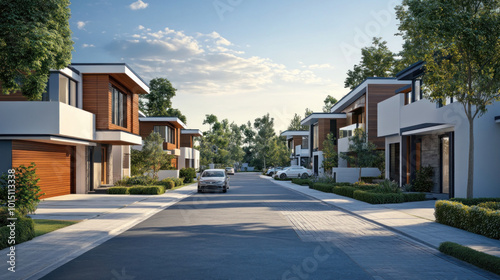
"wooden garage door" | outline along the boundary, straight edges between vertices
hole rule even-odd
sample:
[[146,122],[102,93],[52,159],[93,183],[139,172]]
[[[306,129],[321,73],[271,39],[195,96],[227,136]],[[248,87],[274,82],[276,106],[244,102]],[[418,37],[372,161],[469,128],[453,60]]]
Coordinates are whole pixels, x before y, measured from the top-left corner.
[[36,165],[36,173],[40,179],[39,184],[42,190],[46,194],[41,198],[45,198],[72,193],[74,189],[74,147],[26,141],[13,141],[12,161],[13,167],[17,167],[22,164],[29,166],[33,161]]

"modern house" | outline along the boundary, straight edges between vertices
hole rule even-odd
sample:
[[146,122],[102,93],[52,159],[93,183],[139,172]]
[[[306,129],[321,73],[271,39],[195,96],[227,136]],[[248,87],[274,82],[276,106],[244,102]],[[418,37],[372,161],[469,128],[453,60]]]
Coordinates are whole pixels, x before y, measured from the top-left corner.
[[309,131],[294,131],[288,130],[281,133],[279,136],[286,137],[287,145],[288,149],[291,151],[290,162],[291,166],[295,165],[299,165],[308,168],[310,167],[309,141]]
[[[384,138],[379,138],[377,134],[377,104],[381,101],[393,96],[395,90],[409,84],[409,81],[401,80],[394,78],[386,78],[375,77],[366,79],[355,88],[347,94],[332,107],[329,113],[314,113],[302,120],[301,125],[309,125],[310,156],[314,173],[319,175],[323,175],[324,171],[322,167],[323,157],[323,142],[326,140],[329,133],[333,133],[338,153],[347,152],[349,145],[349,137],[353,135],[355,129],[361,128],[367,133],[368,141],[372,142],[381,150],[385,149],[384,142]],[[339,159],[339,167],[348,167],[346,160]]]
[[203,136],[202,132],[197,129],[187,129],[185,124],[178,117],[140,117],[140,136],[144,139],[153,132],[158,132],[164,140],[163,149],[175,157],[172,161],[171,165],[176,171],[186,167],[199,168],[200,156],[199,151],[194,148],[194,138]]
[[[423,96],[421,88],[422,78],[424,74],[424,62],[417,62],[397,74],[397,79],[401,81],[408,81],[412,83],[393,92],[394,96],[378,104],[378,136],[385,138],[386,170],[386,178],[397,181],[402,185],[412,182],[416,171],[423,167],[429,166],[433,167],[433,192],[447,194],[451,197],[466,197],[468,165],[469,124],[462,105],[450,98],[439,103],[433,103]],[[500,178],[500,151],[497,147],[500,140],[500,104],[497,102],[487,107],[487,113],[475,120],[474,129],[475,142],[474,173],[474,197],[500,197],[500,188],[497,183]]]
[[125,63],[107,64],[74,63],[64,69],[51,71],[46,91],[43,95],[42,101],[28,101],[19,93],[8,95],[0,95],[0,117],[4,120],[0,124],[0,172],[23,165],[27,166],[34,162],[40,179],[39,183],[45,198],[72,193],[87,193],[102,185],[108,185],[128,175],[130,171],[130,145],[137,145],[143,143],[139,133],[138,105],[139,95],[149,93],[149,86]]

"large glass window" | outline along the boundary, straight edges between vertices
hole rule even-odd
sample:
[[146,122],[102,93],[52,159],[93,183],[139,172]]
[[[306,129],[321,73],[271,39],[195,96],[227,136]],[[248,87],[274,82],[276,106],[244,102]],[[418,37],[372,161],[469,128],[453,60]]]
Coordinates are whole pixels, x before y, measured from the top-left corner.
[[314,143],[313,144],[313,149],[318,149],[319,147],[319,129],[318,124],[315,124],[313,128],[313,136],[314,134],[313,139]]
[[77,107],[77,84],[76,82],[61,74],[59,74],[59,102],[60,102],[73,106]]
[[114,87],[111,87],[112,93],[112,123],[119,126],[126,127],[126,95]]
[[309,149],[309,137],[307,136],[302,136],[302,143],[301,148],[304,149]]
[[175,144],[175,129],[172,128],[168,126],[154,126],[154,132],[156,132],[160,134],[164,141],[172,144]]

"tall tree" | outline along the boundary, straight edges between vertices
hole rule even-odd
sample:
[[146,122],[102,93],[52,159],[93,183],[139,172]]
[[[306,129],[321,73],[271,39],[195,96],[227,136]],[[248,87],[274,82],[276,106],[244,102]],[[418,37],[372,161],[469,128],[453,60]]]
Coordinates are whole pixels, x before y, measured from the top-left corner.
[[327,137],[328,138],[323,141],[323,155],[324,159],[322,164],[324,169],[327,174],[331,174],[332,168],[337,167],[338,167],[338,155],[335,143],[335,138],[333,133],[329,133]]
[[308,130],[308,126],[301,125],[301,122],[302,118],[296,113],[295,113],[287,129],[287,130],[296,131],[306,131]]
[[424,59],[426,71],[423,86],[426,97],[435,102],[451,97],[462,104],[469,126],[469,146],[467,190],[467,198],[473,197],[474,167],[474,120],[484,114],[487,110],[487,106],[500,99],[500,2],[496,0],[466,0],[462,1],[432,0],[425,1],[415,0],[404,0],[402,4],[396,8],[397,17],[400,21],[399,29],[405,41],[404,46],[408,53],[415,61]]
[[150,89],[150,93],[143,96],[139,103],[140,110],[144,112],[147,116],[154,117],[177,117],[185,123],[187,121],[185,116],[177,109],[172,108],[172,103],[171,99],[176,95],[176,90],[168,79],[164,78],[155,78],[150,81],[149,85]]
[[338,102],[338,100],[330,95],[329,95],[325,98],[324,103],[323,112],[328,113],[330,113],[331,108]]
[[0,79],[4,95],[20,90],[30,100],[40,100],[46,88],[50,69],[62,69],[70,64],[72,47],[71,32],[69,25],[70,12],[69,5],[69,0],[20,0],[16,1],[0,1]]
[[263,168],[266,169],[266,161],[269,161],[270,156],[269,152],[270,150],[270,142],[275,135],[274,126],[274,119],[270,117],[268,113],[262,117],[255,119],[254,123],[254,127],[257,131],[255,138],[255,148],[257,157],[263,160]]
[[306,118],[312,114],[313,114],[313,111],[311,109],[307,108],[305,110],[305,115],[304,113],[305,118]]
[[[396,63],[395,54],[388,49],[386,41],[382,41],[382,38],[378,38],[374,37],[371,46],[367,47],[361,49],[362,58],[359,64],[354,66],[352,70],[348,70],[346,78],[344,82],[345,87],[353,89],[357,86],[364,80],[369,77],[388,77],[396,73],[402,66]],[[395,69],[397,65],[399,69]]]
[[163,145],[164,140],[159,133],[153,132],[145,139],[143,148],[142,149],[143,156],[142,157],[151,172],[154,179],[158,179],[158,171],[162,169],[168,169],[171,165],[171,161],[174,156],[169,154],[163,150],[162,143]]
[[290,152],[286,145],[286,140],[282,139],[282,137],[276,136],[270,141],[269,154],[269,160],[267,163],[271,166],[285,166],[289,164],[290,160]]

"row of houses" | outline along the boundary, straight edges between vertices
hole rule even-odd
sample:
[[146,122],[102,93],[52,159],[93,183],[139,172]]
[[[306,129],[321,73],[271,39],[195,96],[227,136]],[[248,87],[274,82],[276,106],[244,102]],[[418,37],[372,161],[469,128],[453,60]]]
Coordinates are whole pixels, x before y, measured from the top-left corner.
[[131,175],[130,147],[140,147],[147,136],[154,131],[160,133],[164,138],[163,149],[176,156],[171,165],[177,169],[188,167],[199,168],[199,152],[193,148],[193,138],[202,135],[198,129],[188,129],[184,123],[175,117],[147,117],[139,111],[139,97],[149,93],[149,85],[127,65],[123,63],[102,64],[74,63],[63,69],[51,71],[46,89],[41,101],[28,101],[20,92],[9,95],[0,95],[0,173],[22,165],[28,166],[34,161],[40,179],[39,183],[45,198],[73,193],[82,194],[92,192],[98,187],[111,185],[118,180]]
[[[325,171],[322,167],[323,157],[323,143],[330,132],[334,134],[337,153],[348,152],[349,138],[356,128],[362,128],[367,134],[368,140],[375,144],[377,149],[385,152],[385,178],[398,182],[401,186],[412,182],[418,169],[431,165],[433,172],[433,192],[447,194],[451,197],[466,197],[468,162],[469,125],[462,104],[450,99],[435,104],[424,97],[421,90],[424,62],[417,62],[397,74],[395,78],[368,78],[347,94],[332,107],[330,113],[314,113],[302,120],[301,124],[309,127],[309,131],[286,131],[281,134],[287,138],[288,145],[292,152],[291,164],[312,168],[316,175],[323,176]],[[495,103],[487,107],[487,113],[475,120],[474,197],[500,197],[500,147],[500,104]],[[339,167],[349,167],[344,160],[339,159]]]

